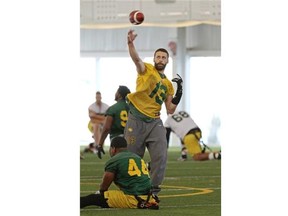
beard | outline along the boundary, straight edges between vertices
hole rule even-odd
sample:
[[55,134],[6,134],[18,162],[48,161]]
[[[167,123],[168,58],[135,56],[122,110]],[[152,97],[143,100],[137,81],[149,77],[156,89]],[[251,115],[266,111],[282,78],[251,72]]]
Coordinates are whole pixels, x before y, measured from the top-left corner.
[[165,69],[166,65],[167,64],[158,63],[154,63],[154,67],[159,71],[163,71]]

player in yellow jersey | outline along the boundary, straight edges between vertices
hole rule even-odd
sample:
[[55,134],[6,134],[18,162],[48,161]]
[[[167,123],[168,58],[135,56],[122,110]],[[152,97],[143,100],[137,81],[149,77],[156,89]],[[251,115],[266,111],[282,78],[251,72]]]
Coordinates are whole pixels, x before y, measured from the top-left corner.
[[160,112],[162,104],[164,103],[168,114],[173,114],[182,96],[182,80],[180,76],[171,80],[177,83],[177,92],[173,98],[174,92],[172,82],[166,78],[164,71],[169,59],[169,54],[167,50],[163,48],[157,49],[154,53],[154,65],[148,63],[144,63],[140,58],[133,43],[137,35],[133,30],[129,30],[127,37],[128,47],[130,56],[136,67],[138,74],[136,84],[136,91],[127,95],[127,98],[130,109],[124,133],[125,138],[128,143],[128,149],[143,158],[147,146],[151,161],[150,166],[152,167],[150,172],[152,184],[152,194],[157,195],[160,190],[160,186],[164,178],[166,166],[167,152],[166,130],[160,117]]

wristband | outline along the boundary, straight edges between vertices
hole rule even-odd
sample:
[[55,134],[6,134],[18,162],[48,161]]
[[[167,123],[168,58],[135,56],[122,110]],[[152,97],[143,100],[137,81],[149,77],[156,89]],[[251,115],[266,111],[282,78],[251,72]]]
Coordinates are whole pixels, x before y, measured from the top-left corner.
[[181,99],[182,95],[182,85],[178,85],[177,91],[175,95],[172,100],[172,102],[174,105],[178,105]]

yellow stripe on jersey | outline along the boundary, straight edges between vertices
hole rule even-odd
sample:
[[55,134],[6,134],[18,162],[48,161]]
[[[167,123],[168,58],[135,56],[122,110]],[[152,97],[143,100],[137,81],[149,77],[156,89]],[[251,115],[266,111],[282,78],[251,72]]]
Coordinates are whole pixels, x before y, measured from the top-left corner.
[[168,95],[174,95],[174,89],[171,81],[166,78],[161,78],[159,72],[155,69],[153,65],[148,63],[144,63],[147,70],[142,74],[138,74],[136,84],[136,92],[128,94],[127,96],[129,100],[140,112],[149,117],[154,118],[159,118],[162,103],[165,101]]

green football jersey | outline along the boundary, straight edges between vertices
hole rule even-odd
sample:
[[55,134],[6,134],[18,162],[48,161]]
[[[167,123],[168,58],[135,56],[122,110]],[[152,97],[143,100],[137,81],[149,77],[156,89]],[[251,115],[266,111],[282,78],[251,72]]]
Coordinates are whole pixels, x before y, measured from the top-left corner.
[[127,150],[118,153],[107,161],[105,165],[105,171],[112,172],[115,174],[114,182],[125,194],[132,195],[143,195],[148,194],[151,188],[151,182],[148,169],[143,159],[137,155]]
[[113,117],[113,121],[110,133],[110,139],[111,139],[122,134],[124,134],[124,130],[128,117],[129,107],[125,100],[121,100],[114,104],[115,105],[110,106],[106,112],[106,115]]

